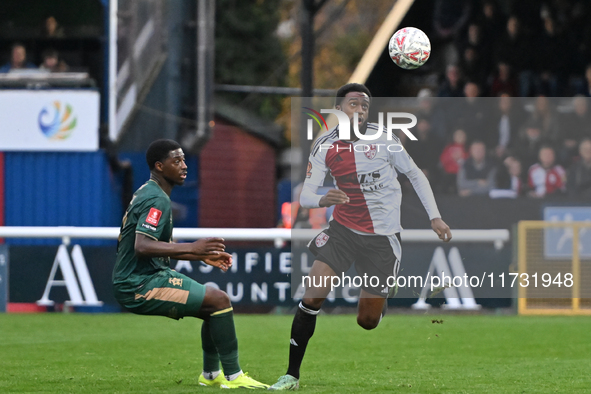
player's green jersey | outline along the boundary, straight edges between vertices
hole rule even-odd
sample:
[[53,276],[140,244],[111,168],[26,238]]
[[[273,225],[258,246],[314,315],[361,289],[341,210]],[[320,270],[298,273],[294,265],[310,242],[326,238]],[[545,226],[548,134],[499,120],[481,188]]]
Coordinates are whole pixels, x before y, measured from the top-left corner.
[[154,180],[149,180],[135,192],[123,218],[117,248],[117,257],[113,275],[113,282],[115,289],[119,292],[132,292],[145,282],[152,275],[162,270],[169,269],[170,259],[167,257],[141,258],[135,255],[135,242],[136,232],[158,241],[171,242],[173,225],[172,220],[171,202],[169,197]]

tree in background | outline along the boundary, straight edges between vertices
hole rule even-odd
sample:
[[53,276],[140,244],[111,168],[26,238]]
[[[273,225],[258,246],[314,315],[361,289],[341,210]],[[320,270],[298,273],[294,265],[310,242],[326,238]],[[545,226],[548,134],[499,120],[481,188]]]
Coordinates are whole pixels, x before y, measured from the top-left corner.
[[[287,69],[279,72],[275,71],[287,61],[279,38],[276,33],[280,18],[280,8],[283,3],[275,0],[216,0],[215,53],[215,81],[219,84],[252,85],[284,86]],[[218,92],[218,95],[253,112],[266,119],[275,120],[281,110],[281,97],[266,95],[254,95],[222,93]]]
[[[318,13],[315,19],[315,34],[316,38],[314,68],[314,88],[323,89],[335,89],[347,82],[358,64],[375,34],[394,4],[393,0],[329,0]],[[299,33],[299,13],[300,1],[290,0],[282,2],[280,26],[290,26],[289,33],[280,34],[289,61],[286,82],[289,87],[300,87],[301,57],[301,39]],[[289,98],[284,98],[282,105],[282,111],[277,120],[286,130],[286,140],[291,141],[291,103]]]

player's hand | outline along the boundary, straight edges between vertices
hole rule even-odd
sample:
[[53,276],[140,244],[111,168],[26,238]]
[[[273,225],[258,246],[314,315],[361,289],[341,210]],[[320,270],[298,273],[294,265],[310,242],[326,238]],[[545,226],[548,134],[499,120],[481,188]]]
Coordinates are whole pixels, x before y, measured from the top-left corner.
[[204,258],[202,261],[209,265],[219,268],[225,273],[232,265],[232,256],[225,252],[220,252],[219,254]]
[[432,229],[436,232],[439,238],[440,239],[445,242],[449,242],[452,238],[452,235],[449,226],[440,218],[436,218],[431,220],[431,225]]
[[341,190],[335,189],[331,189],[320,199],[319,203],[320,207],[329,207],[335,205],[349,203],[349,197]]
[[193,253],[201,257],[207,257],[215,255],[225,251],[224,238],[219,238],[210,237],[199,240],[193,242],[192,245]]

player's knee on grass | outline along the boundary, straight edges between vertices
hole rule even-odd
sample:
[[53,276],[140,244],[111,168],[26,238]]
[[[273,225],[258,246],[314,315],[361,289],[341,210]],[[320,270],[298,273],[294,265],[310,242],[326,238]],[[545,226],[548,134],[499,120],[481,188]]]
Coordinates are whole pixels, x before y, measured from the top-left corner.
[[367,330],[371,330],[377,327],[380,321],[380,316],[375,317],[367,315],[361,315],[361,314],[357,316],[357,321],[358,325]]

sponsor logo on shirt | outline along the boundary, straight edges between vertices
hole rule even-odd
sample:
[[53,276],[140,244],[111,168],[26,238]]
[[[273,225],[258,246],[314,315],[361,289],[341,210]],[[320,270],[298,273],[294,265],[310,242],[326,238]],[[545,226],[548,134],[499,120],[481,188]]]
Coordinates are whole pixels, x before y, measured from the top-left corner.
[[155,231],[157,230],[156,227],[150,225],[145,223],[142,223],[142,227],[143,227],[150,230]]
[[159,222],[160,218],[163,212],[155,208],[151,208],[145,221],[150,224],[154,226],[157,226]]

